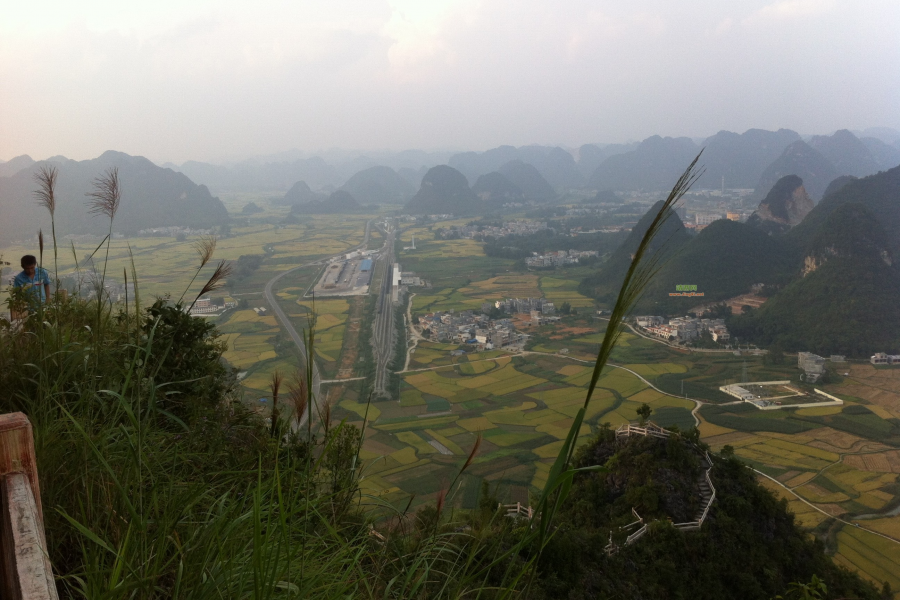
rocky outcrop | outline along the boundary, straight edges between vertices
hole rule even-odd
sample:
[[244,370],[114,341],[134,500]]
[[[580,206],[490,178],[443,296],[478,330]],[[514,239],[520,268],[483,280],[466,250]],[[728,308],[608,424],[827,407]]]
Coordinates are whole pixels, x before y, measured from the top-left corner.
[[799,224],[814,207],[814,203],[804,188],[802,179],[795,175],[788,175],[777,181],[768,194],[748,220],[748,224],[759,227],[770,233],[781,233]]

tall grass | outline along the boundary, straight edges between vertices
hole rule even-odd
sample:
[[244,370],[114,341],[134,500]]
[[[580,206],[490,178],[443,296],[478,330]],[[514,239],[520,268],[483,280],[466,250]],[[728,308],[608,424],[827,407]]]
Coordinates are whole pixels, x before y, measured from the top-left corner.
[[[206,598],[506,598],[528,594],[541,556],[553,532],[553,520],[578,471],[570,466],[579,431],[594,388],[631,307],[659,265],[643,258],[668,211],[696,178],[695,160],[678,182],[635,253],[599,353],[585,400],[555,461],[531,522],[507,518],[487,492],[476,510],[455,510],[460,477],[477,457],[477,443],[436,503],[411,512],[412,498],[399,508],[363,491],[369,468],[359,458],[368,418],[360,430],[345,422],[333,422],[328,405],[316,397],[314,383],[315,323],[304,332],[309,355],[284,395],[281,375],[272,381],[273,413],[269,424],[242,404],[237,383],[221,361],[222,346],[213,327],[189,316],[181,299],[174,307],[161,300],[142,307],[133,263],[131,277],[136,293],[125,305],[112,307],[101,291],[91,298],[60,298],[47,310],[51,318],[33,315],[20,328],[0,327],[0,411],[24,411],[33,422],[50,556],[63,596],[95,599]],[[99,186],[96,209],[110,218],[110,234],[119,196],[117,176],[109,173]],[[196,297],[221,284],[228,271],[223,261]],[[212,258],[214,241],[198,244],[199,272]],[[282,412],[279,400],[287,397],[288,411]]]

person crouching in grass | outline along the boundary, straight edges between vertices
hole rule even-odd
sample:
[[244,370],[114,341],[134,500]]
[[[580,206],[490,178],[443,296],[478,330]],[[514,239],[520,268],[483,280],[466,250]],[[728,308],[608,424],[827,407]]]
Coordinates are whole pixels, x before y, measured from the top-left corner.
[[[50,294],[50,281],[48,273],[45,269],[38,267],[36,257],[32,255],[24,255],[21,260],[22,272],[16,275],[13,282],[14,289],[18,290],[28,312],[34,312],[40,304],[46,302]],[[12,317],[17,318],[15,312],[20,313],[19,318],[25,318],[24,310],[14,311]]]

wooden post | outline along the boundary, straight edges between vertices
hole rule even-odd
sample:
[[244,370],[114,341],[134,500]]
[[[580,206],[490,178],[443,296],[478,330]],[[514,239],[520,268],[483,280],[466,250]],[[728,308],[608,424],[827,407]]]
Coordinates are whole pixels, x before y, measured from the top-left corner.
[[14,600],[59,600],[47,550],[31,423],[23,413],[0,414],[0,563],[2,579],[2,597]]

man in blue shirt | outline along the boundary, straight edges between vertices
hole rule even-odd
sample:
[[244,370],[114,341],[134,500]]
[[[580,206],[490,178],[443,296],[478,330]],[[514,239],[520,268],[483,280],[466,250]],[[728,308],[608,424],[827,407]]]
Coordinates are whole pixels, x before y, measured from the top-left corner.
[[46,270],[38,267],[36,257],[32,255],[24,255],[21,260],[22,271],[14,277],[14,288],[23,288],[26,294],[30,300],[41,303],[45,302],[50,293],[50,283],[49,276]]

